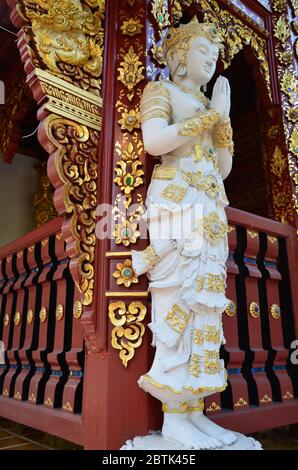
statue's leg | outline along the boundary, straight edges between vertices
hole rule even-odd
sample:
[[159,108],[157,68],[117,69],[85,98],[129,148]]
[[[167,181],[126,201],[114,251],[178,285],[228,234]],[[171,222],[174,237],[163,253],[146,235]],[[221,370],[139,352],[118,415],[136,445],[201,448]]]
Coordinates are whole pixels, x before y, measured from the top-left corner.
[[[209,354],[209,364],[203,358],[201,373],[212,375],[216,370],[216,359],[212,359],[218,354],[219,359],[219,350],[221,345],[222,333],[221,315],[217,316],[211,313],[212,314],[204,314],[204,332],[203,330],[204,341],[203,345],[205,353]],[[197,401],[189,402],[189,419],[199,430],[216,439],[225,445],[231,445],[237,440],[237,436],[232,432],[217,425],[205,416],[203,412],[204,406],[203,397],[199,402]],[[201,396],[207,396],[215,392],[209,391],[211,392],[206,391]]]
[[179,442],[188,449],[213,449],[220,448],[222,445],[219,440],[209,436],[197,428],[188,418],[188,404],[175,401],[171,402],[165,403],[163,405],[164,418],[162,430],[162,434],[164,438]]

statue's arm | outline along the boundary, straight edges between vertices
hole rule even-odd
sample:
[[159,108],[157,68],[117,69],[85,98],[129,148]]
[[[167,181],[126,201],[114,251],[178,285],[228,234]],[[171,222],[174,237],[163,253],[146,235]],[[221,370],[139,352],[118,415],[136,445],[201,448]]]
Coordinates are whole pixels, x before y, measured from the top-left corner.
[[234,153],[233,133],[231,125],[230,120],[227,118],[216,125],[214,129],[213,136],[214,145],[217,151],[218,157],[218,163],[221,175],[223,180],[227,178],[231,171],[232,167],[232,160]]
[[166,154],[186,144],[196,136],[202,135],[204,132],[209,131],[220,121],[220,115],[216,110],[212,109],[204,111],[200,111],[192,117],[183,120],[177,123],[172,124],[172,108],[169,93],[166,87],[160,82],[151,82],[146,86],[142,97],[140,106],[143,138],[145,150],[155,156]]

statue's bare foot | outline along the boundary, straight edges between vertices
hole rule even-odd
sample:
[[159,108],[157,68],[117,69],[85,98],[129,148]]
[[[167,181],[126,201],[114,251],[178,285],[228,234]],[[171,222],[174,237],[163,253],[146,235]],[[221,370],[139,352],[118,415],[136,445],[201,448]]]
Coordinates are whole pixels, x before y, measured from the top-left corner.
[[164,421],[162,429],[162,433],[163,437],[173,440],[177,441],[183,445],[187,449],[215,449],[221,447],[222,445],[220,441],[204,433],[199,430],[191,423],[186,415],[168,413],[164,413]]
[[196,428],[209,436],[219,440],[222,444],[229,445],[233,444],[237,439],[236,434],[217,425],[209,419],[200,411],[196,412],[190,412],[189,417],[190,421],[196,426]]

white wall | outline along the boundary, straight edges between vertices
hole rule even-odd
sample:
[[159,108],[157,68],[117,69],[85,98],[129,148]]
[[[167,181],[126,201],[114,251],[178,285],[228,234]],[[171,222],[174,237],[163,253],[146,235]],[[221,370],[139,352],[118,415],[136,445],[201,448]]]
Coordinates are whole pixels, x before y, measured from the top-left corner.
[[1,247],[32,230],[35,226],[32,199],[34,194],[38,188],[39,176],[34,167],[39,161],[27,156],[16,154],[11,164],[4,163],[0,154],[0,245]]

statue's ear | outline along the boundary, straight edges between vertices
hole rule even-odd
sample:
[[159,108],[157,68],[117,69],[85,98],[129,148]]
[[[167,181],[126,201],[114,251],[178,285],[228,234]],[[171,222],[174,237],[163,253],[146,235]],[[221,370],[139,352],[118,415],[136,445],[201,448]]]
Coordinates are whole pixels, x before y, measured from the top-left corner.
[[171,52],[167,57],[167,62],[170,72],[172,79],[176,76],[180,77],[184,77],[185,76],[187,71],[185,63],[185,56],[184,58],[185,51],[184,51],[177,49],[175,51],[171,51]]

